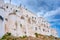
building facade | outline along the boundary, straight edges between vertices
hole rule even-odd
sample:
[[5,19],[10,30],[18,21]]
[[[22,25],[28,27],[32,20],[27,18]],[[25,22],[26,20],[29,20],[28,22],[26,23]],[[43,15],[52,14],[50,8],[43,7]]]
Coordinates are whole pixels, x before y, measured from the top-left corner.
[[51,35],[56,36],[54,37],[58,37],[57,34],[56,29],[52,28],[51,29]]
[[[24,36],[24,35],[27,35],[27,36],[32,36],[32,37],[35,37],[35,33],[42,34],[42,35],[48,35],[49,36],[53,34],[53,36],[55,36],[58,35],[56,34],[57,32],[56,31],[52,31],[51,27],[50,27],[50,24],[43,17],[39,17],[30,11],[20,6],[20,7],[8,3],[3,4],[2,7],[0,9],[1,10],[0,13],[2,17],[5,19],[3,21],[4,22],[3,24],[5,29],[5,33],[9,32],[9,33],[11,33],[13,36]],[[2,15],[1,12],[2,12]],[[54,33],[54,34],[53,34]]]

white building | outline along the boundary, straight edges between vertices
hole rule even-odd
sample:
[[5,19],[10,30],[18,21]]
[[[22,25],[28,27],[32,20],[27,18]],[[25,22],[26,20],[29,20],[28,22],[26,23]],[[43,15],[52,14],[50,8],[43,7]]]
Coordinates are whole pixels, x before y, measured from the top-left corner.
[[58,37],[56,30],[57,29],[51,28],[51,34],[56,37]]
[[[48,36],[53,34],[53,36],[57,35],[56,33],[55,35],[56,31],[54,31],[52,32],[50,26],[50,25],[46,20],[45,21],[43,17],[36,17],[38,16],[34,14],[28,10],[26,10],[26,9],[22,7],[18,7],[14,5],[6,3],[5,4],[4,3],[0,9],[1,10],[0,13],[1,15],[4,19],[3,23],[5,24],[3,24],[5,29],[5,33],[9,32],[14,36],[24,36],[25,35],[35,37],[35,33],[41,34],[44,35],[48,35]],[[1,23],[1,22],[0,21],[0,23]],[[1,26],[1,25],[0,24],[0,26]],[[54,32],[54,35],[53,33]]]

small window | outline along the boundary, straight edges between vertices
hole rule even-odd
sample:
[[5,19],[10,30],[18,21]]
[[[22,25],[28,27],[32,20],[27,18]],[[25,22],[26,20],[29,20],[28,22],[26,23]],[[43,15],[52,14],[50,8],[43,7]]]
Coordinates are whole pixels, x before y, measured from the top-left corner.
[[6,21],[9,21],[7,20],[9,19],[5,18]]
[[32,19],[32,22],[35,23],[37,23],[35,22],[37,21]]
[[16,28],[17,26],[17,22],[15,22]]
[[44,23],[44,27],[47,27],[45,25]]
[[12,11],[12,8],[11,9]]
[[24,19],[23,15],[22,17],[21,15],[21,19]]
[[43,19],[42,22],[44,22]]
[[48,32],[49,32],[49,31],[48,30]]
[[8,6],[5,7],[8,8]]
[[31,23],[30,18],[28,18],[28,23]]
[[17,9],[16,12],[18,11]]
[[40,25],[43,26],[43,24]]
[[27,8],[26,9],[27,11]]
[[26,30],[24,33],[26,34]]
[[40,27],[39,28],[40,30]]
[[37,27],[35,27],[35,30],[37,30]]
[[16,30],[15,28],[14,30]]
[[34,18],[33,16],[32,19]]
[[36,20],[36,17],[35,18]]
[[22,24],[20,24],[20,27],[22,27]]
[[48,29],[48,26],[47,27]]
[[45,31],[45,29],[42,30]]
[[25,16],[28,17],[28,15]]

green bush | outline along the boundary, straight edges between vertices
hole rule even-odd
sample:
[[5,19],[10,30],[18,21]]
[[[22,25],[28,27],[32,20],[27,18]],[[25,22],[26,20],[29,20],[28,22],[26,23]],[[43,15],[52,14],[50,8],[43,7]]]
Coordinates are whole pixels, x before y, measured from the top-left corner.
[[8,39],[11,35],[11,33],[6,33],[0,40],[4,40]]
[[38,37],[38,33],[35,33],[35,36]]
[[26,36],[20,36],[20,38],[26,38],[28,36],[24,35]]

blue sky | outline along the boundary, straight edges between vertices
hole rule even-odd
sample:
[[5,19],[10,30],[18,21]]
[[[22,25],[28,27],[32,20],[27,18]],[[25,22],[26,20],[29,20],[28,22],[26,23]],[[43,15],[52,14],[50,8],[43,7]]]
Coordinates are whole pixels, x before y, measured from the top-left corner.
[[[57,31],[60,38],[60,0],[12,0],[12,2],[11,3],[18,6],[21,4],[23,4],[21,5],[26,7],[24,8],[26,8],[34,13],[39,16],[42,16],[48,20],[48,22],[50,22],[52,28],[55,28]],[[5,0],[5,2],[9,3],[9,0]]]

